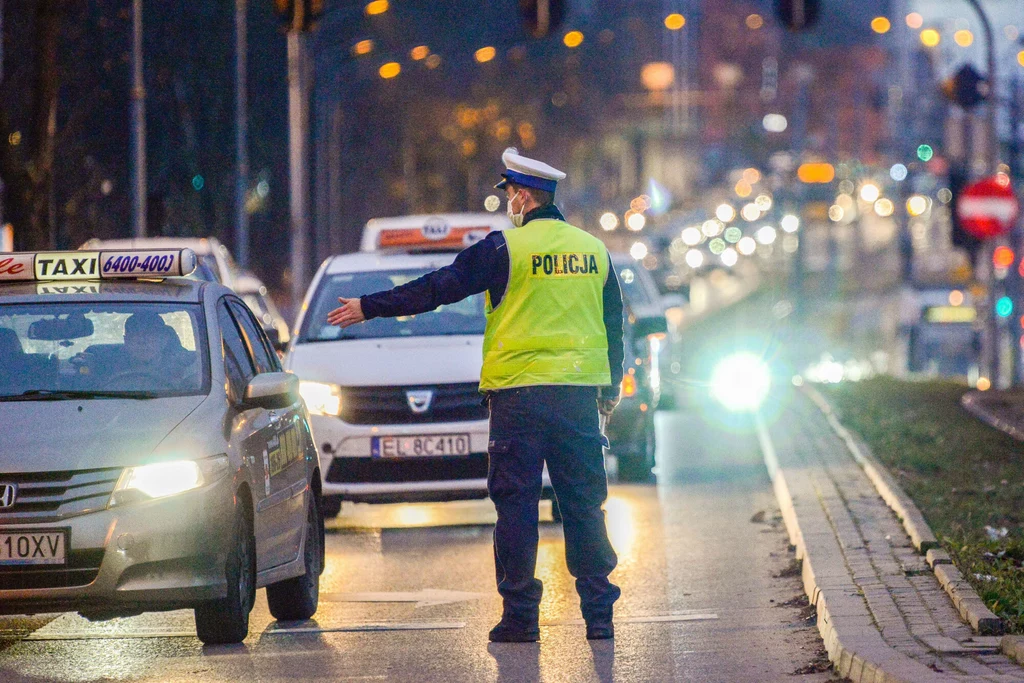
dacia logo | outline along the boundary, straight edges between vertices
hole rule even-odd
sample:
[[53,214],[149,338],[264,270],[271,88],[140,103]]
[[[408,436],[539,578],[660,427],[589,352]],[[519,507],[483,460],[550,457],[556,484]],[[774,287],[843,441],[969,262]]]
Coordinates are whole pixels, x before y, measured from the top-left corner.
[[0,484],[0,509],[7,509],[13,507],[16,501],[18,489],[16,484]]
[[433,391],[429,390],[406,391],[408,404],[412,412],[416,414],[423,414],[429,410],[433,396]]

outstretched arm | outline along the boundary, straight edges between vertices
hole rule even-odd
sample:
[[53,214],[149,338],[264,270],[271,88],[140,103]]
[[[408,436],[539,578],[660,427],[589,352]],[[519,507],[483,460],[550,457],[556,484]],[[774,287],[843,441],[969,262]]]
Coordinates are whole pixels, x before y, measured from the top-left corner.
[[327,319],[330,324],[344,327],[379,317],[391,317],[415,315],[436,309],[440,306],[456,302],[489,289],[493,292],[499,285],[502,292],[507,282],[508,260],[504,239],[499,233],[491,233],[488,237],[460,252],[453,263],[393,289],[351,299],[339,298],[340,307],[330,312]]

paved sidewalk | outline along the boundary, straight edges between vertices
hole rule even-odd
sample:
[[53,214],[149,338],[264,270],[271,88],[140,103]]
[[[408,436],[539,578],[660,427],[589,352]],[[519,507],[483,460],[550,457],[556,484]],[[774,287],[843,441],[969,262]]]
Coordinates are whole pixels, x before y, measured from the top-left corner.
[[837,662],[839,671],[854,680],[875,680],[862,676],[870,668],[884,670],[890,680],[926,681],[949,680],[1024,681],[1024,670],[999,652],[998,638],[977,637],[962,619],[922,555],[918,554],[897,516],[890,509],[816,406],[806,397],[796,393],[788,414],[762,431],[763,446],[772,452],[793,503],[792,519],[786,519],[792,535],[796,526],[798,546],[806,547],[804,580],[817,593],[810,597],[827,619],[818,625],[833,656],[851,657],[852,652],[865,661],[856,664]]

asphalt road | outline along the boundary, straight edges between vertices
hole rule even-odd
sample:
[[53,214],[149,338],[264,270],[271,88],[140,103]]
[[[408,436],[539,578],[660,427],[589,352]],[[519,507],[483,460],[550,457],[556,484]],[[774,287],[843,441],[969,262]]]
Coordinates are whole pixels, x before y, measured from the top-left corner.
[[537,574],[545,583],[541,644],[487,644],[487,632],[501,614],[494,585],[491,543],[493,509],[487,501],[439,505],[351,506],[329,526],[320,608],[314,622],[273,623],[260,590],[248,640],[241,646],[204,648],[195,637],[191,611],[153,614],[92,624],[73,614],[21,619],[0,619],[0,681],[154,680],[159,681],[393,680],[398,681],[829,681],[829,673],[795,674],[820,667],[823,650],[812,619],[795,599],[802,591],[754,437],[712,427],[689,411],[659,415],[659,485],[614,485],[607,507],[609,530],[621,560],[613,578],[624,590],[616,611],[616,641],[587,642],[572,581],[565,567],[561,529],[553,522],[543,522]]

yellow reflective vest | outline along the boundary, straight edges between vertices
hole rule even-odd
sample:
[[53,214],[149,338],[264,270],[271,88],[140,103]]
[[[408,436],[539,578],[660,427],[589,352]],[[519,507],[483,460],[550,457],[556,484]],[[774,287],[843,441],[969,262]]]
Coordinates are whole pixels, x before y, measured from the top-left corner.
[[510,272],[505,294],[497,306],[493,306],[487,293],[487,318],[483,348],[483,364],[480,387],[482,391],[532,385],[565,385],[606,386],[611,383],[606,330],[603,319],[603,287],[608,276],[609,260],[605,246],[599,239],[561,220],[538,219],[504,233],[509,252]]

